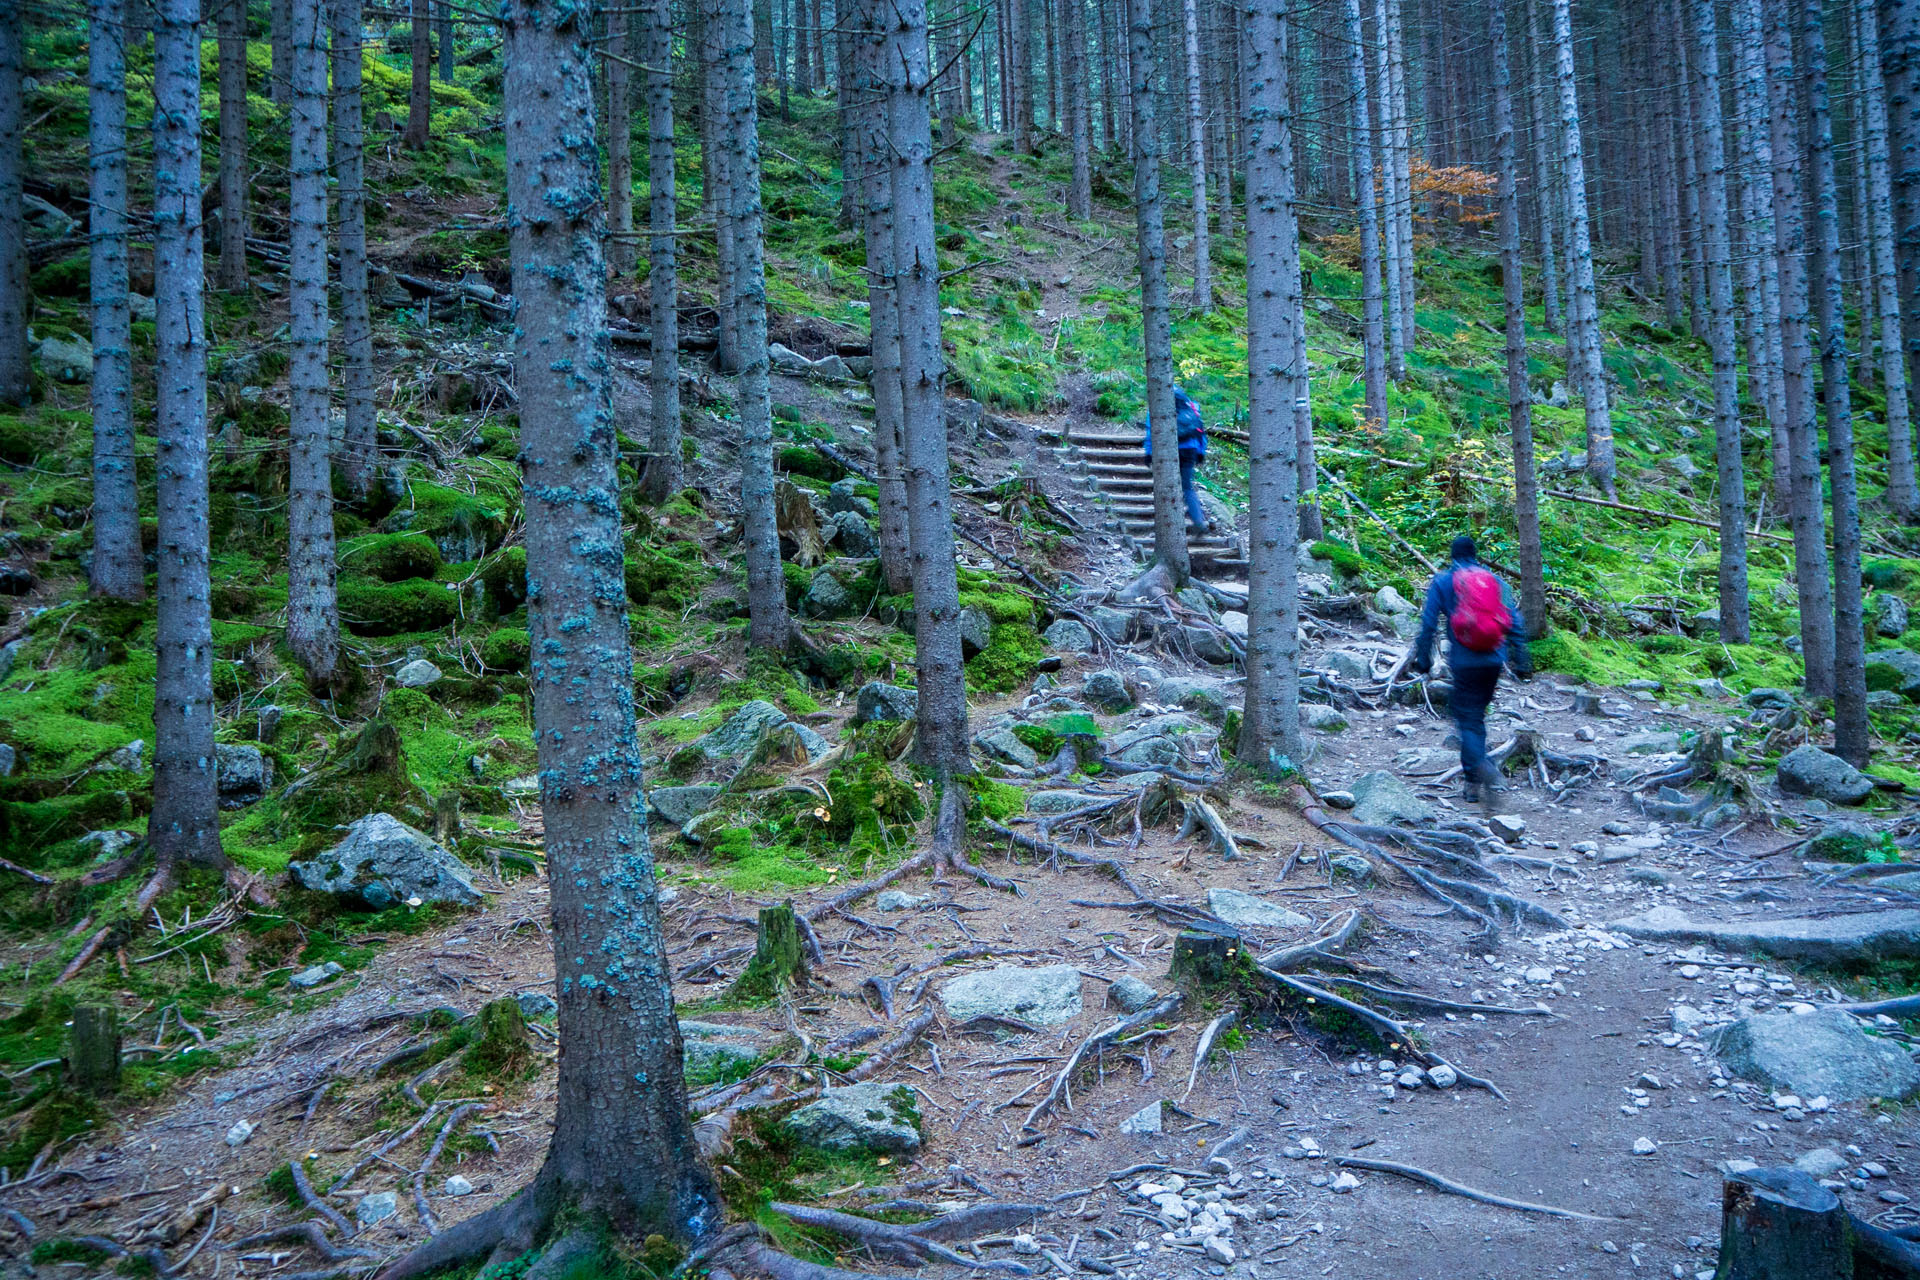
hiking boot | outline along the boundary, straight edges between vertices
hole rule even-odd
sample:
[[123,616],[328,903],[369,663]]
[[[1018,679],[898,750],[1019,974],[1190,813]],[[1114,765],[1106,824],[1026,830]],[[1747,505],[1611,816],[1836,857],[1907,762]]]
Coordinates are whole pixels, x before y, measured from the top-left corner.
[[1490,815],[1502,812],[1504,807],[1504,778],[1494,766],[1486,765],[1476,790],[1485,812]]
[[1465,804],[1479,804],[1481,800],[1481,791],[1480,784],[1471,780],[1464,782],[1461,798]]

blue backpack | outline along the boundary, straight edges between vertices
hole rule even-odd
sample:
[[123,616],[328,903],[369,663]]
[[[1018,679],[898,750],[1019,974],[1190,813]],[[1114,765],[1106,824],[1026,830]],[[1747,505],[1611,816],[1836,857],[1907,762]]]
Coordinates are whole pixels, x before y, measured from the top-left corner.
[[[1200,458],[1207,457],[1207,443],[1205,427],[1198,407],[1182,389],[1176,387],[1174,391],[1178,448],[1183,453],[1190,453]],[[1147,421],[1145,452],[1149,459],[1152,455],[1151,417]]]

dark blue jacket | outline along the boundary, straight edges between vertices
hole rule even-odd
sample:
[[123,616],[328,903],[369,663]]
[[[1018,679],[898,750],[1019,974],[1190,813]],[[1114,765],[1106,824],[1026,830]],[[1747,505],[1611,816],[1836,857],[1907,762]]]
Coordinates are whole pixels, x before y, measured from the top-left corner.
[[[1205,429],[1198,408],[1182,389],[1175,387],[1175,400],[1177,435],[1180,454],[1202,459],[1207,456]],[[1148,415],[1144,454],[1151,460],[1152,442],[1151,419]]]
[[[1492,653],[1479,652],[1461,645],[1448,627],[1449,664],[1454,670],[1510,664],[1516,673],[1531,672],[1532,662],[1526,641],[1527,627],[1517,601],[1504,580],[1499,580],[1502,599],[1513,620],[1505,642]],[[1442,614],[1450,618],[1457,605],[1453,582],[1454,571],[1469,567],[1485,570],[1485,566],[1472,561],[1456,561],[1433,578],[1427,590],[1415,650],[1415,668],[1424,669],[1431,665],[1434,643]]]

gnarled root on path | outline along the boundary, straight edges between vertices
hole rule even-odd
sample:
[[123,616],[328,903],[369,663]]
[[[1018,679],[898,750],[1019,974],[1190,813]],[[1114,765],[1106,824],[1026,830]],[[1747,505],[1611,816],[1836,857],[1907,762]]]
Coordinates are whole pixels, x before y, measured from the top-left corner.
[[557,1206],[547,1178],[538,1174],[534,1182],[508,1199],[433,1236],[380,1271],[374,1280],[404,1280],[484,1256],[503,1261],[530,1250],[541,1231],[551,1222]]
[[946,883],[945,871],[951,870],[971,878],[987,887],[1019,895],[1022,891],[1015,882],[970,864],[959,844],[965,804],[960,787],[949,781],[942,789],[941,803],[928,848],[879,876],[850,886],[808,910],[805,917],[808,921],[817,921],[891,885],[916,870],[932,869],[934,883]]
[[916,1224],[900,1225],[873,1220],[829,1209],[775,1202],[769,1207],[801,1226],[828,1230],[860,1243],[881,1260],[918,1266],[935,1259],[977,1268],[981,1264],[960,1256],[941,1242],[1001,1232],[1029,1221],[1049,1211],[1046,1205],[989,1203],[972,1206]]

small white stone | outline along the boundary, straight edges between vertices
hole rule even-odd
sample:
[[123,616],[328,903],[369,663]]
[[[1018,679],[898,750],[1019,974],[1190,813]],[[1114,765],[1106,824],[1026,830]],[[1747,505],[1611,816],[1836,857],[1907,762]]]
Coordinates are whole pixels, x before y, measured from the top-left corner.
[[245,1144],[250,1138],[256,1127],[256,1123],[250,1120],[242,1119],[234,1124],[227,1133],[225,1139],[227,1145],[232,1148],[237,1148]]
[[1022,1233],[1015,1236],[1013,1240],[1013,1249],[1016,1254],[1031,1256],[1039,1254],[1039,1246],[1034,1237],[1029,1234]]
[[1456,1070],[1448,1064],[1442,1063],[1427,1069],[1426,1075],[1433,1087],[1440,1089],[1447,1089],[1453,1087],[1458,1081],[1458,1075]]
[[461,1175],[456,1174],[448,1177],[444,1185],[444,1194],[450,1197],[461,1197],[473,1193],[474,1187],[470,1180]]
[[1335,1193],[1342,1194],[1350,1193],[1361,1185],[1358,1178],[1350,1172],[1343,1171],[1334,1178],[1331,1184],[1331,1188]]
[[1205,1242],[1203,1248],[1205,1255],[1214,1262],[1223,1265],[1232,1264],[1235,1259],[1235,1251],[1229,1243],[1216,1237],[1209,1237]]
[[1657,1149],[1657,1144],[1651,1139],[1645,1136],[1636,1139],[1632,1145],[1632,1152],[1637,1156],[1644,1156],[1653,1154]]

